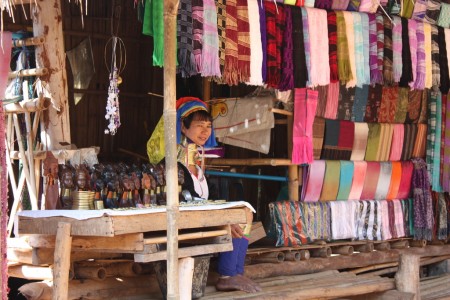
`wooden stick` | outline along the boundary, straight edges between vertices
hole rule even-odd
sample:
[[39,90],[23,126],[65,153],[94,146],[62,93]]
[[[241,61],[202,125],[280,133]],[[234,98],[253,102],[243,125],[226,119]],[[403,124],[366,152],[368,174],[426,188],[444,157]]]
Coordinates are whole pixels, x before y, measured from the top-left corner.
[[416,255],[405,254],[401,254],[400,257],[399,270],[396,274],[395,279],[396,286],[398,291],[405,292],[415,293],[414,299],[420,299],[420,286],[419,269],[420,257]]
[[408,248],[409,246],[409,241],[407,240],[400,240],[398,241],[397,241],[390,243],[391,249],[399,249]]
[[309,250],[301,250],[299,251],[300,253],[301,260],[306,260],[310,259],[310,254]]
[[17,71],[9,72],[8,77],[8,79],[13,79],[19,77],[43,76],[48,74],[48,69],[46,68],[37,68],[33,69],[26,69]]
[[251,258],[252,263],[280,263],[284,261],[285,259],[285,254],[282,252],[268,252],[270,253],[265,253]]
[[34,145],[34,140],[32,137],[32,132],[31,117],[29,112],[25,112],[26,137],[27,147],[26,153],[27,155],[27,159],[29,164],[30,178],[30,184],[33,188],[34,194],[35,192],[36,197],[34,200],[36,201],[34,205],[32,203],[32,207],[36,207],[37,210],[38,208],[38,188],[36,184],[35,171],[35,163],[33,155]]
[[348,255],[352,255],[354,251],[353,247],[349,245],[345,246],[343,246],[331,247],[332,253],[335,254]]
[[190,257],[186,257],[179,260],[179,264],[178,265],[179,269],[178,274],[179,272],[179,288],[180,300],[190,300],[192,297],[192,289],[194,269],[194,258]]
[[39,98],[32,99],[27,101],[23,101],[15,103],[11,103],[4,105],[4,111],[9,114],[14,113],[35,112],[48,109],[51,103],[50,99],[48,98],[39,97]]
[[374,246],[377,251],[381,251],[390,250],[391,246],[389,242],[382,242],[380,243],[376,243]]
[[63,300],[68,299],[68,282],[70,265],[70,261],[71,243],[72,239],[71,234],[71,223],[60,222],[58,225],[54,257],[54,272],[53,277],[54,289],[52,297],[53,300]]
[[[33,37],[22,39],[13,39],[13,47],[33,46],[41,45],[45,42],[45,38],[42,36],[38,37]],[[25,0],[24,2],[26,2]]]
[[27,265],[18,265],[14,266],[9,266],[8,269],[8,275],[11,277],[21,278],[31,280],[52,280],[53,278],[53,272],[52,268],[48,267],[37,266]]
[[107,272],[103,267],[94,266],[88,267],[90,266],[76,266],[74,269],[75,277],[79,279],[86,279],[103,280],[106,278]]
[[289,116],[293,116],[293,113],[282,109],[270,108],[269,111],[274,112],[272,113],[279,114]]
[[355,245],[353,246],[355,251],[360,252],[366,253],[371,252],[374,250],[374,243],[368,242],[368,243],[360,245]]
[[411,240],[413,241],[409,241],[411,242],[409,243],[411,247],[418,247],[422,248],[426,246],[427,245],[427,241],[425,240]]
[[368,271],[381,269],[389,267],[398,266],[398,262],[394,262],[390,263],[378,264],[360,268],[355,269],[348,271],[355,274],[358,274],[363,273]]
[[314,249],[310,249],[310,253],[311,257],[319,257],[326,258],[331,256],[332,252],[331,248],[329,247],[321,247],[323,248]]
[[[216,231],[198,232],[192,233],[180,234],[178,239],[179,241],[195,239],[204,238],[214,237],[218,236],[227,235],[229,231],[225,230],[214,230]],[[160,237],[148,238],[144,239],[144,244],[150,244],[167,243],[167,238],[166,236],[162,236]]]

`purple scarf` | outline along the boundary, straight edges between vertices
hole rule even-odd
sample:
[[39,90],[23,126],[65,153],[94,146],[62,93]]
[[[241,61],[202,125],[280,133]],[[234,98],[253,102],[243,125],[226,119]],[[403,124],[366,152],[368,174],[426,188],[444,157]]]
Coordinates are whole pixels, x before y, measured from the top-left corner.
[[425,161],[419,157],[412,160],[414,167],[412,178],[412,182],[414,205],[414,239],[418,240],[423,239],[430,241],[432,238],[432,232],[434,223],[433,216],[431,189]]
[[265,9],[264,5],[258,5],[259,9],[260,19],[261,41],[263,54],[262,67],[262,74],[263,82],[267,82],[267,47],[266,26],[266,18]]
[[369,42],[370,46],[369,51],[370,76],[372,85],[373,83],[374,85],[376,81],[375,77],[377,76],[376,71],[377,73],[377,37],[376,18],[374,14],[368,14],[369,20]]
[[278,89],[282,91],[291,90],[294,88],[294,75],[293,56],[293,52],[292,19],[291,8],[288,4],[284,7],[285,19],[285,29],[283,35],[283,56],[281,77]]
[[384,80],[383,69],[384,47],[384,23],[383,16],[381,15],[377,15],[376,18],[377,41],[377,69],[374,75],[374,80],[371,84],[383,84]]

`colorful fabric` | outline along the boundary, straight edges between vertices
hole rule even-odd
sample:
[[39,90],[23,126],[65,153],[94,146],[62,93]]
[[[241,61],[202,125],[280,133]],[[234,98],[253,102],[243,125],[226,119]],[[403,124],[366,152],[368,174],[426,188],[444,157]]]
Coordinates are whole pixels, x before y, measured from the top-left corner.
[[325,118],[334,119],[336,119],[338,109],[339,101],[339,93],[340,89],[339,86],[339,82],[333,82],[335,83],[331,83],[328,85],[327,96],[327,104],[325,112]]
[[238,49],[237,8],[237,0],[226,0],[226,24],[225,55],[225,59],[224,70],[222,74],[223,79],[224,83],[231,86],[239,84],[238,77]]
[[331,228],[332,215],[328,205],[328,203],[322,203],[302,203],[301,205],[304,215],[308,236],[312,241],[317,240],[329,240],[331,237]]
[[193,43],[194,45],[193,36],[193,29],[192,6],[191,1],[187,0],[181,0],[179,6],[177,17],[177,36],[178,56],[177,54],[178,62],[178,66],[177,71],[181,73],[182,77],[189,77],[197,73],[197,69],[195,61],[195,57],[193,51]]
[[384,35],[384,45],[383,68],[383,73],[384,83],[387,85],[391,85],[394,83],[393,62],[393,44],[392,35],[393,37],[392,28],[392,24],[388,17],[383,15]]
[[262,72],[263,82],[267,82],[267,36],[266,19],[265,6],[263,5],[258,5],[260,20],[261,40],[263,54],[262,65]]
[[305,222],[300,203],[297,201],[281,201],[279,202],[274,202],[271,208],[271,221],[274,225],[271,227],[277,228],[276,233],[276,246],[290,246],[290,247],[308,243],[309,240],[305,226]]
[[437,21],[437,25],[444,28],[449,28],[450,26],[450,5],[449,3],[441,2],[441,5],[439,17]]
[[409,19],[411,20],[408,20],[408,34],[410,49],[410,54],[412,70],[412,79],[409,83],[409,87],[413,88],[416,80],[417,68],[417,48],[418,44],[417,39],[417,22],[414,20]]
[[349,3],[348,8],[347,6],[347,11],[350,11],[355,12],[359,11],[359,7],[361,3],[361,0],[350,0]]
[[424,158],[425,156],[426,150],[427,130],[427,125],[425,124],[420,124],[420,123],[416,126],[418,126],[417,133],[413,150],[412,155],[413,158]]
[[352,113],[355,96],[355,87],[351,87],[347,88],[346,85],[342,84],[339,88],[339,98],[338,102],[337,119],[344,120],[351,120]]
[[[153,66],[164,67],[164,31],[163,8],[163,1],[151,1],[149,0],[145,2],[145,7],[143,27],[143,34],[153,36],[153,54],[152,56]],[[178,35],[177,40],[178,42]]]
[[425,21],[430,24],[436,24],[437,20],[438,20],[441,6],[441,1],[437,0],[428,0],[425,14]]
[[427,5],[427,0],[416,0],[415,2],[412,18],[418,21],[424,21],[422,20],[426,17],[425,16]]
[[382,85],[377,84],[374,86],[370,85],[369,88],[369,94],[368,99],[365,116],[364,117],[364,121],[367,122],[378,122],[378,118],[379,110],[381,105],[382,97],[382,89],[383,89]]
[[313,88],[318,85],[326,85],[330,83],[330,75],[329,52],[328,40],[321,37],[328,36],[327,18],[327,14],[325,10],[310,8],[305,8],[308,16],[308,20],[310,43],[310,57],[311,61],[310,70],[310,84]]
[[410,89],[405,87],[399,87],[398,90],[398,96],[397,105],[393,122],[398,123],[405,123],[408,111],[408,101],[409,101],[408,97]]
[[367,162],[367,167],[365,179],[363,189],[361,195],[360,200],[371,200],[375,198],[375,195],[377,187],[380,174],[380,163],[376,162]]
[[428,173],[428,177],[431,181],[434,166],[433,161],[435,157],[435,152],[434,154],[435,148],[436,138],[437,116],[438,115],[437,110],[437,100],[438,96],[436,92],[431,92],[428,103],[428,124],[427,131],[428,129],[427,135],[426,158],[427,167]]
[[292,19],[292,23],[293,31],[292,35],[293,43],[293,55],[294,77],[294,88],[302,88],[306,87],[306,83],[308,80],[308,71],[306,65],[305,48],[304,44],[303,29],[302,13],[300,7],[291,7]]
[[447,95],[447,100],[441,104],[446,106],[445,128],[445,132],[443,133],[444,137],[444,146],[443,144],[444,151],[443,170],[442,185],[443,191],[448,192],[450,191],[450,102],[448,97]]
[[390,150],[391,148],[394,124],[381,124],[380,140],[377,152],[376,160],[379,161],[385,161],[389,160]]
[[321,194],[320,201],[331,201],[336,200],[337,195],[339,187],[340,175],[340,161],[330,160],[326,160],[326,168],[324,180]]
[[378,70],[377,63],[377,26],[376,17],[373,13],[368,15],[369,21],[369,59],[370,71],[371,83],[374,84],[376,83],[376,78]]
[[328,102],[327,104],[328,85],[324,86],[318,86],[317,88],[319,96],[318,97],[318,104],[316,112],[316,116],[323,117],[325,117],[325,114],[327,106]]
[[350,55],[348,46],[348,42],[346,30],[346,22],[344,16],[342,12],[336,12],[337,36],[337,53],[338,69],[339,79],[342,83],[346,83],[354,78],[353,77],[351,70],[349,55]]
[[[217,30],[219,42],[219,59],[220,73],[223,74],[226,54],[225,55],[226,41],[226,6],[225,1],[227,0],[218,0],[214,2],[216,2],[217,24]],[[221,77],[216,77],[215,79],[221,83],[222,79],[218,79]]]
[[325,122],[325,135],[324,142],[321,159],[337,159],[338,155],[337,151],[339,135],[339,131],[340,123],[338,120],[334,120],[326,119]]
[[324,137],[325,127],[325,120],[322,118],[317,117],[314,119],[313,128],[313,154],[314,160],[316,160],[320,159],[321,155]]
[[331,9],[334,10],[340,10],[338,11],[346,10],[349,4],[349,1],[351,0],[332,0],[332,4]]
[[303,184],[302,195],[301,200],[307,202],[315,202],[319,200],[321,193],[325,175],[326,166],[326,162],[323,160],[315,160],[309,165],[304,168],[308,168],[307,177],[303,179]]
[[259,7],[258,9],[259,4],[257,0],[248,0],[248,10],[250,37],[250,78],[248,84],[253,85],[263,85],[262,67],[263,63],[263,52],[261,38],[260,22]]
[[401,158],[403,144],[404,138],[404,125],[402,124],[394,124],[393,135],[392,139],[391,150],[389,158],[390,161],[399,161]]
[[397,197],[400,186],[402,173],[401,162],[397,161],[391,163],[392,167],[391,175],[391,179],[389,185],[389,189],[385,197],[385,199],[389,200],[393,200]]
[[368,125],[369,129],[367,145],[366,149],[365,160],[368,161],[376,161],[380,142],[381,126],[381,124],[375,123],[369,123]]
[[337,148],[338,152],[338,159],[346,160],[350,160],[351,155],[354,141],[354,136],[355,130],[354,123],[350,121],[340,121],[339,130],[338,144]]
[[357,83],[356,61],[355,54],[356,56],[355,41],[355,33],[353,20],[354,18],[353,14],[350,12],[345,11],[343,14],[345,21],[346,27],[346,31],[348,46],[349,59],[350,63],[350,67],[352,75],[352,79],[350,79],[346,84],[346,88],[355,87]]
[[409,199],[412,191],[411,190],[412,176],[414,168],[413,163],[410,161],[403,161],[401,162],[402,166],[402,172],[400,184],[398,193],[396,197],[394,198],[399,199]]
[[348,161],[342,160],[340,162],[340,177],[338,193],[337,192],[336,200],[348,200],[348,199],[352,184],[354,170],[354,166],[352,161]]
[[404,129],[404,140],[402,153],[401,160],[408,160],[411,158],[417,132],[417,125],[415,124],[405,124]]
[[237,44],[238,54],[238,67],[237,65],[238,81],[241,82],[248,82],[250,79],[250,58],[251,54],[250,43],[250,39],[249,32],[250,34],[248,11],[248,5],[247,0],[237,0],[236,4],[237,18],[237,38],[238,46]]
[[316,112],[318,92],[317,91],[302,89],[295,89],[294,106],[295,111],[294,116],[293,138],[292,161],[293,164],[311,163],[313,160],[313,128],[312,128]]
[[426,168],[428,167],[422,159],[413,159],[412,161],[414,165],[414,170],[412,178],[414,205],[414,239],[424,239],[429,241],[432,239],[433,219],[432,201],[428,175]]
[[409,37],[408,20],[401,18],[402,32],[402,62],[403,60],[402,67],[402,75],[399,82],[399,87],[408,87],[409,83],[413,81],[412,67],[411,52]]
[[281,77],[278,89],[282,91],[288,90],[292,90],[294,87],[294,77],[293,54],[293,44],[292,33],[293,35],[292,20],[291,7],[287,5],[284,9],[285,19],[285,29],[283,35],[283,57],[282,64]]
[[381,206],[380,215],[381,213],[382,220],[381,224],[382,226],[381,231],[382,239],[384,240],[388,240],[392,238],[392,235],[390,229],[389,214],[389,210],[388,205],[389,201],[378,201]]
[[387,197],[389,190],[392,174],[392,164],[389,162],[381,162],[380,165],[380,172],[374,199],[377,200],[385,200]]
[[364,160],[368,138],[369,128],[367,123],[354,123],[354,137],[352,151],[351,155],[350,160],[355,161],[360,161]]
[[397,85],[392,87],[384,87],[382,90],[382,98],[380,107],[378,115],[378,121],[381,123],[393,123],[395,119],[395,115],[399,96],[398,89]]
[[431,49],[432,71],[432,84],[435,88],[440,86],[440,67],[439,40],[438,31],[436,26],[431,26]]
[[309,25],[308,16],[307,12],[305,8],[301,8],[303,25],[303,34],[304,44],[305,58],[307,71],[308,75],[307,86],[309,86],[311,81],[311,51],[310,36],[309,31],[310,33]]
[[[432,190],[437,192],[441,192],[442,190],[440,183],[440,163],[441,155],[440,151],[441,149],[442,115],[441,113],[442,109],[442,98],[440,93],[436,91],[436,121],[435,119],[436,124],[434,132],[435,137],[434,138],[434,149],[432,153],[432,159],[431,164],[432,162],[431,174],[430,179],[431,177]],[[431,93],[434,94],[434,92]],[[428,165],[428,159],[427,162]]]
[[203,77],[216,77],[214,76],[220,77],[221,75],[220,71],[219,52],[219,41],[217,23],[217,17],[216,6],[214,0],[203,0],[203,5],[204,11],[203,16],[203,20],[202,53],[201,59],[202,63],[200,71]]
[[332,0],[316,0],[314,4],[314,7],[317,8],[327,10],[331,10]]
[[383,74],[384,74],[383,70],[384,64],[384,20],[382,15],[377,15],[376,17],[377,35],[377,70],[375,73],[373,82],[371,82],[373,86],[373,84],[383,84],[384,82]]
[[432,41],[431,34],[432,30],[431,25],[427,23],[423,23],[424,31],[424,38],[425,60],[425,88],[430,89],[428,88],[432,88],[433,84],[433,73],[432,68],[433,70],[432,49]]
[[203,26],[204,22],[203,17],[204,12],[203,5],[203,0],[192,0],[192,22],[193,44],[193,52],[195,61],[196,73],[201,72],[202,68],[202,50],[203,46],[202,42],[203,38]]
[[330,82],[336,82],[339,80],[337,50],[337,22],[336,13],[333,11],[328,11],[327,14],[328,37],[329,49],[329,55],[330,77]]
[[361,87],[365,82],[364,78],[365,74],[364,53],[364,42],[362,24],[362,20],[361,15],[357,12],[352,12],[353,21],[354,35],[355,62],[356,80],[356,86]]
[[361,194],[364,186],[365,179],[367,168],[367,162],[365,161],[353,161],[354,167],[352,184],[348,197],[349,200],[358,200],[361,198]]
[[351,120],[356,122],[360,122],[364,121],[364,118],[368,99],[369,87],[369,86],[364,84],[362,88],[356,87],[355,91],[354,102],[352,111]]
[[424,91],[422,90],[412,90],[409,92],[408,101],[407,114],[405,122],[408,123],[415,123],[419,122],[419,118],[421,113],[422,105],[422,98]]
[[364,73],[363,84],[370,84],[371,80],[370,69],[370,56],[369,23],[369,18],[367,14],[361,14],[362,26],[363,47],[364,67]]
[[392,28],[392,38],[393,60],[393,67],[394,81],[399,83],[402,73],[402,50],[403,46],[402,39],[402,25],[401,18],[397,16],[393,16],[394,22]]
[[425,54],[425,44],[424,27],[423,22],[416,22],[417,28],[416,26],[417,49],[417,53],[416,58],[417,56],[416,78],[414,84],[414,88],[421,90],[425,89],[425,78],[426,74],[425,59],[426,55]]
[[401,3],[401,5],[400,16],[404,18],[410,19],[412,16],[414,8],[414,4],[415,4],[414,0],[403,0]]

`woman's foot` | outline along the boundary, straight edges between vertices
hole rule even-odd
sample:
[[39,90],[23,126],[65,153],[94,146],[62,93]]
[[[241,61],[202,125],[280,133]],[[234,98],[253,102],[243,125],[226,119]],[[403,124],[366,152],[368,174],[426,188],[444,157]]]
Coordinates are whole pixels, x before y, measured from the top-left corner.
[[220,277],[216,285],[216,289],[220,291],[230,291],[239,290],[244,291],[248,293],[254,293],[262,290],[261,289],[255,282],[242,275],[235,275],[237,276]]

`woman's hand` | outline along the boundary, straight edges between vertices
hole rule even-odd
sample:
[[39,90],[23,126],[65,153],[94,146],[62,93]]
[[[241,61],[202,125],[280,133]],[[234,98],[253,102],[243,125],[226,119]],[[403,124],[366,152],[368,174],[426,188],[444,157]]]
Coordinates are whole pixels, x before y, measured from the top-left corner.
[[231,232],[232,238],[242,238],[243,236],[243,231],[241,227],[237,224],[232,224],[231,227]]

